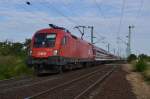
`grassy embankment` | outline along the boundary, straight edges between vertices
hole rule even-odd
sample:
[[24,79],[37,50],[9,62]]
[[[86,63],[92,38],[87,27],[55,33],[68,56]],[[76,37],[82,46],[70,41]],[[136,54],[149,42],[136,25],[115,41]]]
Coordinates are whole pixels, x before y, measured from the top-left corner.
[[144,76],[145,81],[147,81],[150,85],[150,57],[149,56],[139,55],[138,57],[131,61],[130,60],[131,65],[132,63],[133,69],[135,72],[140,72],[138,73],[142,74],[143,78]]
[[25,61],[26,57],[27,57],[25,49],[23,49],[24,45],[21,43],[0,42],[0,80],[7,79],[14,77],[17,77],[15,78],[22,76],[32,75],[32,70],[26,66]]
[[3,79],[8,79],[12,77],[16,77],[30,75],[32,74],[32,70],[28,68],[25,64],[25,60],[24,62],[25,59],[21,57],[15,56],[0,56],[0,77],[1,81]]

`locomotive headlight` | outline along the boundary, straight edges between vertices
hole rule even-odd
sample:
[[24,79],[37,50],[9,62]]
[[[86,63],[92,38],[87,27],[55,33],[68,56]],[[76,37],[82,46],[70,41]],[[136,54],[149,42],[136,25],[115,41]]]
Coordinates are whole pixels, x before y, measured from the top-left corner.
[[54,56],[57,56],[58,54],[58,50],[54,50],[53,53]]

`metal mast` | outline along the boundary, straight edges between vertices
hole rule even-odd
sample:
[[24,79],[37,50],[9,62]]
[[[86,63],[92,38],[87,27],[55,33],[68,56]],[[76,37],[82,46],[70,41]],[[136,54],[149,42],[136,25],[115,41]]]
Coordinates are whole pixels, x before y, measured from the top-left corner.
[[128,29],[129,27],[129,33],[127,37],[128,38],[127,49],[127,57],[130,56],[131,52],[131,30],[135,27],[133,25],[129,25]]
[[87,27],[91,29],[91,44],[94,44],[94,39],[93,41],[94,37],[93,32],[94,31],[94,27],[93,26],[89,26]]
[[[81,34],[81,39],[83,39],[84,34],[86,26],[77,26],[73,28],[77,28]],[[81,27],[82,29],[83,30],[80,29]]]

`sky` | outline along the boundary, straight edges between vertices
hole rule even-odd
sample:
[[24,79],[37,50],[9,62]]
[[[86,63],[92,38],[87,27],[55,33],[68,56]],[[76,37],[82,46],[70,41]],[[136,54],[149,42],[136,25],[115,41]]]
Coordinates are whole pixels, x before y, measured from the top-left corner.
[[[110,45],[110,51],[116,53],[119,45],[119,49],[120,55],[125,56],[126,54],[126,46],[128,31],[128,26],[133,24],[134,28],[132,29],[131,40],[131,45],[132,53],[136,54],[140,54],[142,53],[150,55],[150,47],[148,44],[150,41],[150,13],[150,0],[0,0],[0,41],[9,40],[15,42],[17,41],[22,42],[27,38],[31,38],[35,32],[41,29],[45,28],[49,28],[48,24],[53,24],[64,27],[70,30],[72,34],[76,35],[76,36],[80,37],[81,35],[78,30],[73,27],[80,25],[89,26],[94,26],[94,35],[96,38],[94,39],[95,45],[107,50],[108,42]],[[84,39],[90,42],[90,29],[86,29],[85,32]],[[118,36],[121,39],[117,45],[117,40]],[[30,5],[27,5],[26,2],[30,2]]]

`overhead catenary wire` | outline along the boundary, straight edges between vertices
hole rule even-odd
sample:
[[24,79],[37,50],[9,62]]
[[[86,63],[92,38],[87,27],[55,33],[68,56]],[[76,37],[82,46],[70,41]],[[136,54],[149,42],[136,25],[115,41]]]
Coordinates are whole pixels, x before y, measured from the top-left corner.
[[124,17],[124,13],[126,0],[123,0],[121,10],[121,14],[118,27],[117,34],[117,39],[118,39],[121,29],[123,17]]
[[[50,9],[56,10],[54,11],[57,12],[57,13],[65,18],[72,23],[77,24],[77,23],[66,15],[64,14],[53,6],[54,5],[49,3],[49,1],[45,0],[46,1],[46,3],[50,4],[51,5],[46,7],[48,7]],[[32,6],[32,3],[28,1],[26,1],[30,3],[29,6]],[[37,10],[40,10],[40,8],[36,7]],[[43,4],[43,2],[40,2],[40,4]],[[44,5],[45,7],[46,5],[47,4]],[[50,8],[51,6],[53,8]],[[43,1],[44,1],[44,0],[43,0]]]
[[[30,8],[27,7],[33,7],[34,2],[33,4],[32,2],[28,0],[29,1],[24,1],[23,4],[24,2],[24,6],[21,5],[21,9],[22,8],[27,12],[32,12],[30,14],[32,17],[28,16],[31,18],[35,18],[33,17],[36,16],[36,13],[33,11],[28,9]],[[56,9],[55,10],[56,12],[62,16],[65,16],[63,17],[67,18],[67,20],[73,23],[75,23],[75,21],[68,17],[67,16]],[[36,10],[40,10],[40,8],[34,6],[35,9],[36,7]],[[42,20],[47,21],[49,20],[43,18]],[[51,8],[48,6],[47,6],[47,7]],[[47,1],[47,3],[48,3],[48,2]],[[25,7],[25,5],[26,5],[26,6]],[[51,4],[51,6],[52,6],[52,5]]]
[[[68,5],[65,3],[61,1],[58,3],[61,3],[62,6],[70,12],[72,12],[70,13],[74,16],[76,16],[76,13],[75,15],[74,10],[71,10],[69,6],[68,8]],[[78,21],[79,19],[81,23],[82,20],[83,22],[86,21],[78,17]],[[76,23],[78,23],[77,21]]]
[[121,28],[122,26],[122,22],[124,14],[125,6],[126,0],[122,0],[121,13],[121,14],[118,27],[117,32],[117,36],[116,40],[118,41],[116,41],[118,49],[118,53],[117,51],[118,56],[120,56],[119,52],[120,54],[120,46],[119,41]]
[[[105,36],[101,35],[96,30],[95,31],[94,33],[96,33],[99,37],[96,36],[96,38],[98,38],[98,40],[103,39],[103,40],[108,39]],[[99,38],[100,37],[100,38]],[[98,42],[97,43],[98,43]]]
[[106,19],[106,18],[103,13],[101,7],[102,1],[104,0],[101,0],[100,4],[97,4],[99,3],[95,0],[94,0],[95,4],[98,9],[98,10],[103,18]]
[[[47,20],[43,18],[39,18],[35,17],[38,16],[35,14],[38,14],[28,9],[28,5],[31,5],[31,3],[27,1],[24,0],[23,2],[19,2],[18,4],[19,10],[21,9],[22,11],[22,8],[25,12],[23,13],[27,13],[23,16],[21,16],[29,19],[35,19],[35,18],[39,19],[43,21],[47,21]],[[7,15],[9,16],[13,16],[12,15],[17,17],[19,17],[14,14],[11,15]],[[24,23],[29,23],[29,21],[24,21]],[[18,13],[21,14],[22,14],[22,12]],[[22,21],[21,19],[20,21]],[[24,25],[23,23],[22,25]],[[37,25],[39,25],[38,23]],[[13,6],[14,6],[14,5],[13,4]],[[33,22],[33,21],[32,20],[32,22]],[[30,21],[30,23],[31,23],[31,22]]]
[[[26,12],[30,13],[28,17],[29,18],[31,19],[36,18],[37,14],[36,12],[41,10],[42,9],[37,6],[37,4],[36,6],[34,2],[30,2],[33,0],[30,0],[22,2],[25,4],[22,6],[21,6]],[[76,23],[74,23],[76,22],[62,13],[60,13],[56,11],[58,14],[62,16],[70,22],[74,24],[78,24]],[[50,22],[50,18],[45,18],[41,17],[40,19],[44,22]],[[29,9],[32,7],[34,7],[35,10],[37,10],[37,11],[33,11]],[[42,2],[39,3],[42,4],[43,4],[43,0]],[[55,9],[53,8],[51,8],[51,9]],[[50,8],[49,6],[46,7],[49,7]],[[44,6],[45,6],[45,5],[44,4]],[[57,10],[57,9],[56,8],[56,10]]]
[[[136,20],[140,17],[140,13],[141,13],[143,7],[144,0],[140,0],[138,9],[137,9],[137,13],[135,17]],[[118,39],[118,42],[121,41],[121,43],[124,43],[126,45],[128,44],[124,41],[118,36],[117,40]],[[120,20],[120,24],[122,23]],[[121,25],[118,26],[121,27]],[[119,30],[119,33],[120,33],[120,30]],[[122,9],[123,10],[123,8]],[[125,1],[124,1],[125,2]],[[122,16],[123,17],[123,16]],[[120,28],[119,28],[120,29]]]
[[[37,14],[36,12],[29,10],[29,6],[30,7],[34,5],[30,2],[28,1],[24,1],[26,2],[23,2],[23,7],[21,4],[21,8],[23,8],[27,13],[31,13],[28,15],[31,15],[27,17],[33,19],[36,18]],[[50,21],[48,19],[44,18],[39,18],[44,22]]]
[[[95,0],[94,1],[96,6],[101,16],[106,20],[107,20],[107,19],[103,12],[102,11],[102,6],[101,8],[103,0],[100,0],[102,1],[98,4],[99,3]],[[108,24],[108,30],[110,30],[110,26]],[[109,21],[109,23],[110,23],[110,22]]]
[[[49,1],[45,0],[42,0],[48,3],[46,4],[49,4],[49,6],[47,6],[49,9],[52,9],[60,15],[62,16],[72,23],[78,25],[78,22],[77,22],[71,18],[67,16],[67,15],[63,13],[54,6],[53,5],[52,3],[54,2],[52,0],[51,3]],[[51,6],[53,8],[50,8]],[[45,7],[46,5],[45,3]]]
[[144,1],[145,0],[140,0],[139,8],[138,9],[136,19],[139,17],[140,17],[141,12],[143,7]]
[[[79,23],[72,19],[59,10],[55,6],[53,6],[53,4],[52,4],[53,2],[49,2],[49,1],[45,0],[45,2],[42,1],[40,4],[42,4],[43,5],[44,4],[44,7],[48,7],[49,9],[52,9],[60,15],[67,19],[67,20],[70,21],[71,23],[78,24]],[[27,4],[32,6],[32,4],[30,2],[27,2]],[[97,35],[99,35],[100,37],[103,37],[97,33]],[[39,8],[37,8],[37,5],[36,7],[38,10],[40,10]],[[102,14],[105,19],[105,16]],[[48,4],[49,4],[49,7]],[[99,38],[102,39],[102,38]],[[46,2],[46,3],[45,2]],[[45,3],[45,4],[44,3]],[[67,8],[67,7],[66,7]],[[105,37],[106,38],[106,37]],[[99,41],[100,41],[100,40]]]
[[[47,20],[47,19],[39,17],[35,17],[37,16],[37,13],[30,10],[30,7],[29,9],[27,4],[31,5],[30,4],[30,3],[25,1],[26,0],[23,0],[23,1],[18,3],[18,10],[17,8],[18,12],[17,14],[11,14],[6,16],[9,17],[7,16],[12,17],[12,16],[15,17],[22,17],[18,19],[15,21],[17,24],[21,24],[19,25],[25,28],[28,28],[29,24],[33,24],[34,23],[38,20],[40,20],[40,22],[46,22]],[[40,24],[36,24],[32,27],[35,28],[36,26],[36,28],[42,25]],[[12,4],[10,4],[14,7],[16,5]],[[28,31],[28,29],[24,29],[27,31]],[[24,19],[21,19],[22,18]]]
[[106,18],[102,11],[101,7],[103,0],[101,0],[100,4],[97,4],[99,3],[95,0],[94,0],[95,4],[98,9],[98,10],[103,18]]
[[[53,6],[52,6],[55,10],[63,16],[67,18],[69,18],[70,21],[76,24],[77,24],[79,23],[71,19],[67,16],[65,15]],[[46,3],[49,3],[49,5],[52,5],[47,1],[48,0],[44,0],[48,2]],[[66,8],[67,8],[67,6],[63,6]],[[48,7],[50,6],[47,6],[47,8]],[[100,36],[99,33],[98,35]],[[69,11],[71,12],[73,11]],[[63,4],[63,3],[62,2],[62,4]],[[69,9],[68,8],[68,10],[69,10]],[[73,14],[74,13],[72,13],[72,14]],[[80,20],[81,20],[81,19],[80,18]]]
[[[137,15],[135,16],[135,20],[138,21],[139,21],[140,16],[141,18],[141,13],[144,6],[143,7],[144,3],[144,0],[140,0],[139,2],[139,6],[137,10]],[[133,52],[136,52],[137,56],[140,52],[140,51],[136,49],[132,49]],[[141,22],[137,23],[140,24],[141,24]],[[136,32],[138,32],[137,30]],[[145,39],[145,38],[144,37],[144,39]]]
[[[102,1],[98,4],[99,3],[95,0],[94,1],[94,2],[98,10],[100,15],[106,20],[107,19],[103,12],[102,13],[102,8],[101,8],[103,0],[100,0]],[[108,26],[108,30],[110,30],[111,29],[109,25]],[[99,33],[98,35],[100,36]],[[105,36],[105,38],[106,38],[106,37]]]
[[68,9],[68,5],[60,0],[62,6],[68,10],[70,13],[71,11],[71,15],[72,13],[75,17],[76,13],[75,15],[74,10],[71,10],[70,7]]
[[[55,9],[55,5],[54,7],[52,3],[54,2],[52,2],[50,3],[49,1],[45,0],[45,2],[41,1],[43,2],[40,2],[40,4],[45,5],[43,6],[50,8],[48,9],[52,9],[60,15],[67,19],[69,21],[74,24],[78,24],[78,22],[72,19],[66,15],[56,8]],[[25,3],[27,3],[27,4],[32,6],[32,2],[31,4],[29,1]],[[40,10],[40,9],[36,7],[36,9]],[[50,6],[46,5],[47,4],[51,5]],[[46,1],[46,4],[43,4],[45,3]],[[99,33],[98,35],[100,36]],[[106,37],[105,36],[105,38],[106,38]]]
[[[49,7],[47,8],[52,9],[60,15],[67,19],[69,22],[76,24],[79,24],[77,22],[70,18],[66,15],[56,8],[55,9],[55,5],[54,7],[51,3],[53,3],[52,1],[50,4],[50,2],[46,0],[45,1],[44,3],[43,1],[39,3],[45,6],[43,7]],[[33,6],[31,2],[27,1],[26,4],[29,6]],[[33,7],[40,11],[42,9],[40,9],[36,6],[37,7]],[[51,5],[50,6],[46,5],[47,4]],[[28,10],[27,8],[26,10]],[[45,2],[46,2],[47,3],[45,3]]]
[[[69,10],[71,9],[67,7],[67,5],[62,2],[61,3],[63,6],[64,7],[74,15],[76,15],[72,12],[74,11]],[[98,35],[100,36],[99,33]],[[81,21],[81,18],[80,19]]]
[[[74,16],[75,16],[79,15],[74,13],[75,10],[73,10],[69,7],[68,6],[68,5],[60,0],[59,4],[61,1],[61,5],[65,8],[70,12],[72,12],[70,13]],[[79,20],[84,21],[86,20],[84,20],[79,17],[78,18]],[[80,5],[79,4],[79,6],[80,6]]]

